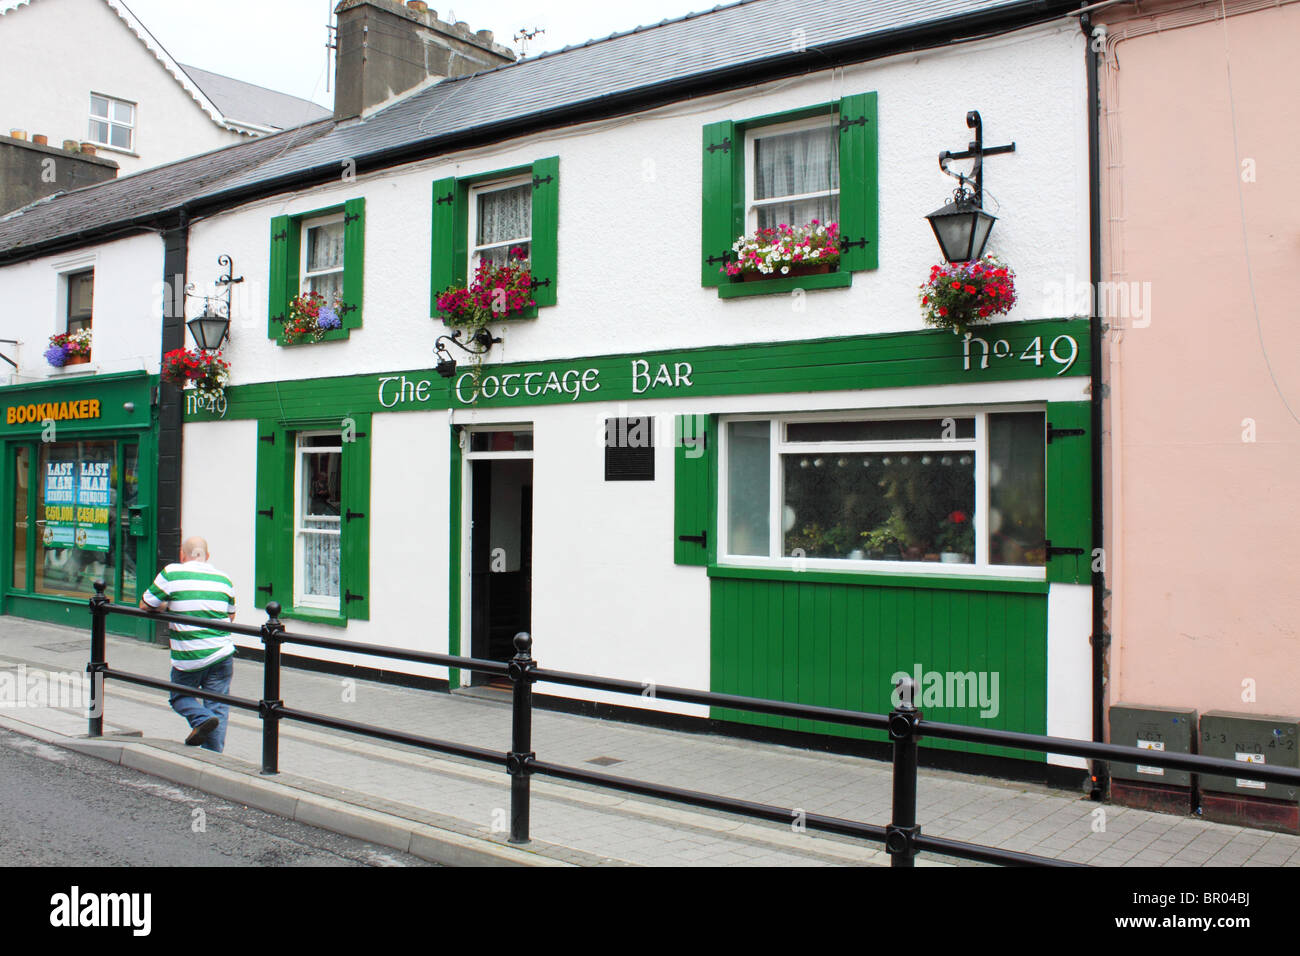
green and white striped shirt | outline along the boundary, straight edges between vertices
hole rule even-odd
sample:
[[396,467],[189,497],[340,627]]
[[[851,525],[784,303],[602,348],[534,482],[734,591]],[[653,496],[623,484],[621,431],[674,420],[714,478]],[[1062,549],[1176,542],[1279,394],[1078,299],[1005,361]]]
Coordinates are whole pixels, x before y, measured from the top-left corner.
[[[141,598],[150,606],[158,609],[166,604],[169,611],[176,614],[211,619],[225,619],[236,610],[233,584],[227,576],[206,562],[190,561],[166,566]],[[177,670],[188,671],[201,669],[234,654],[234,644],[228,632],[194,625],[171,623],[171,663]]]

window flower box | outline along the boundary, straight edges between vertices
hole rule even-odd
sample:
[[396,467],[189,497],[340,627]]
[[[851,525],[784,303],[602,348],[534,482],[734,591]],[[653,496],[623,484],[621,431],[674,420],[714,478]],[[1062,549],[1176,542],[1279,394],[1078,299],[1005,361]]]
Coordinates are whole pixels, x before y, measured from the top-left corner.
[[289,345],[319,342],[330,332],[341,329],[342,323],[338,311],[342,303],[337,295],[329,299],[320,293],[313,291],[296,296],[290,302],[287,317],[284,321],[284,344]]
[[757,230],[752,236],[740,236],[731,247],[734,260],[723,265],[720,270],[731,278],[746,282],[828,273],[838,270],[840,259],[838,223],[822,223],[815,219],[807,225],[794,227],[785,224]]
[[510,258],[503,264],[494,264],[486,258],[479,262],[472,281],[466,286],[453,286],[446,289],[436,297],[436,306],[439,316],[447,326],[473,331],[483,327],[487,322],[531,317],[535,305],[530,265],[526,250],[517,247],[510,250]]
[[76,331],[60,333],[50,337],[49,347],[43,355],[50,366],[58,368],[68,365],[85,364],[91,360],[91,330],[87,328]]

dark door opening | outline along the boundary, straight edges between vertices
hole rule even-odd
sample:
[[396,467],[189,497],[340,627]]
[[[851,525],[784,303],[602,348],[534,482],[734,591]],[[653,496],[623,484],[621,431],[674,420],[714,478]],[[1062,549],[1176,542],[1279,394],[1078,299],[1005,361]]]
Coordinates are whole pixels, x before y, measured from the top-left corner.
[[[471,654],[475,657],[507,662],[514,655],[513,638],[519,631],[531,631],[532,505],[532,459],[511,458],[472,461],[470,566],[471,572]],[[470,682],[475,685],[494,683],[490,675],[474,674]]]

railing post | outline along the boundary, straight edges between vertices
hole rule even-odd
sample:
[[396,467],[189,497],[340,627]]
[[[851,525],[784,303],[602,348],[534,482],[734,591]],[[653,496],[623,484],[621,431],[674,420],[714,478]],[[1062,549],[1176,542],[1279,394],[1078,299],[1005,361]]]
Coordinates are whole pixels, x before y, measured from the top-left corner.
[[281,634],[285,628],[279,619],[281,604],[273,601],[266,605],[267,620],[261,627],[261,636],[264,646],[264,683],[263,696],[259,703],[259,716],[263,722],[262,739],[262,774],[271,775],[278,773],[278,742],[279,710],[284,706],[280,696]]
[[916,821],[918,751],[917,742],[919,738],[916,729],[921,716],[914,706],[916,684],[912,678],[903,677],[896,686],[898,692],[898,705],[890,712],[888,728],[893,747],[892,801],[892,819],[886,830],[886,851],[890,854],[892,867],[913,867],[917,849],[915,842],[921,831]]
[[532,698],[532,672],[537,666],[531,655],[532,639],[528,632],[520,632],[512,639],[517,652],[509,664],[509,676],[513,684],[512,707],[512,737],[511,750],[507,756],[507,770],[511,777],[510,843],[521,844],[530,842],[530,785],[531,765],[536,757],[531,748]]
[[103,673],[106,668],[106,628],[107,606],[111,603],[105,594],[106,583],[97,579],[93,584],[95,592],[89,602],[92,622],[90,660],[87,667],[90,678],[88,735],[93,738],[103,736],[103,724],[104,698]]

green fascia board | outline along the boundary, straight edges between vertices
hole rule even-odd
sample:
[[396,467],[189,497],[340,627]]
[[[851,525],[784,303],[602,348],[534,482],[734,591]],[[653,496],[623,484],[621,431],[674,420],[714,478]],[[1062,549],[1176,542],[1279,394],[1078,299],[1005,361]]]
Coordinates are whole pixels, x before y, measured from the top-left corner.
[[[143,370],[122,373],[96,374],[0,387],[0,438],[39,436],[44,428],[41,421],[7,424],[7,409],[14,406],[95,399],[100,401],[100,417],[91,419],[66,419],[55,421],[58,432],[92,432],[151,429],[156,423],[152,409],[151,390],[159,381],[157,376]],[[134,411],[128,413],[123,406],[128,402],[134,403]]]
[[760,295],[787,294],[797,289],[809,290],[829,288],[846,288],[852,286],[852,273],[846,270],[827,273],[793,277],[783,276],[751,281],[734,281],[718,286],[718,296],[722,299],[729,299]]
[[931,589],[1044,594],[1048,592],[1049,584],[1046,580],[967,575],[948,575],[919,573],[893,573],[850,570],[838,571],[809,569],[800,571],[783,568],[755,568],[729,565],[709,564],[708,577],[763,581],[781,581],[836,584],[869,587],[902,587],[917,590]]
[[[186,413],[186,422],[258,418],[280,420],[370,412],[438,410],[471,407],[523,407],[580,402],[751,395],[974,383],[1087,376],[1090,372],[1088,319],[1047,319],[990,324],[977,329],[969,343],[944,329],[599,356],[483,366],[484,383],[494,379],[499,388],[491,397],[472,400],[472,367],[466,363],[452,378],[443,378],[431,369],[412,369],[329,378],[263,382],[226,388],[228,407],[224,415],[205,408]],[[1078,356],[1068,368],[1047,358],[1040,364],[1020,358],[1037,338],[1044,353],[1064,336],[1072,340]],[[661,365],[670,376],[689,367],[690,387],[652,384]],[[510,375],[517,394],[503,396],[499,382]],[[594,387],[581,387],[583,377]]]

